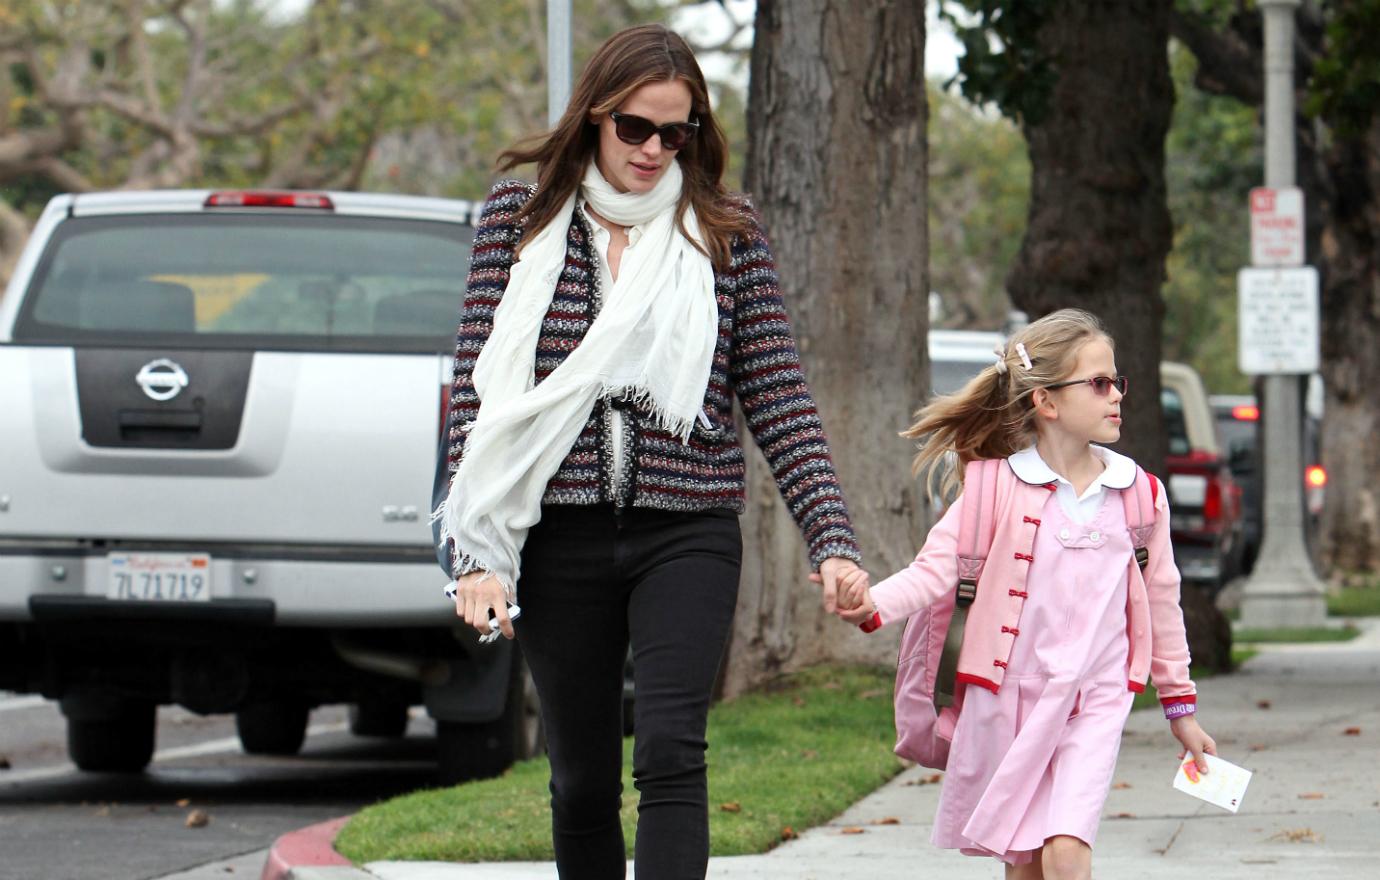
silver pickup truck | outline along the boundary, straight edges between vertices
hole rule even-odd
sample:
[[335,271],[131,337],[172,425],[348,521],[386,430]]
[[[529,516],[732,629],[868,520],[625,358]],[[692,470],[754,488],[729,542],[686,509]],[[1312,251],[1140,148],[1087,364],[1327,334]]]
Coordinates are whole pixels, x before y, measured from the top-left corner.
[[348,702],[356,734],[401,736],[412,705],[423,705],[437,722],[440,775],[446,781],[493,774],[540,746],[534,698],[511,643],[480,647],[444,597],[428,516],[476,205],[454,200],[344,193],[169,191],[58,196],[45,208],[0,305],[0,690],[40,693],[61,703],[73,762],[87,770],[139,771],[154,751],[156,706],[176,703],[200,713],[234,712],[243,748],[252,753],[291,754],[301,747],[311,707]]

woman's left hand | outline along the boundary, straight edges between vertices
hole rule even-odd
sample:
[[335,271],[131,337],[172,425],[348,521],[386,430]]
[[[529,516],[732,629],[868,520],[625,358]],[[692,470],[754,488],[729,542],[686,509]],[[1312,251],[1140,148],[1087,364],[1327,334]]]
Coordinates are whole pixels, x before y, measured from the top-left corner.
[[860,595],[868,587],[869,579],[867,573],[852,560],[840,557],[829,557],[822,562],[818,573],[810,574],[809,579],[813,582],[822,585],[822,598],[824,611],[832,614],[837,612],[840,596]]
[[1204,754],[1216,755],[1215,741],[1203,730],[1191,714],[1170,720],[1171,731],[1183,746],[1178,758],[1183,759],[1186,754],[1191,753],[1200,772],[1204,774],[1208,772],[1208,767]]

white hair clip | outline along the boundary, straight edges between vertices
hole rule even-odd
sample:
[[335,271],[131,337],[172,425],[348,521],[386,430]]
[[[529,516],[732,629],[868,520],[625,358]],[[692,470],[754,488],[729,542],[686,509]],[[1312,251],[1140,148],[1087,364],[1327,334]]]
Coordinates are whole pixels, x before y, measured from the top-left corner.
[[1032,362],[1023,343],[1017,343],[1015,347],[1025,369],[1028,370],[1032,369]]
[[994,348],[994,352],[997,357],[994,366],[999,374],[1004,375],[1008,372],[1008,367],[1005,361],[1005,347],[1002,343],[998,343]]

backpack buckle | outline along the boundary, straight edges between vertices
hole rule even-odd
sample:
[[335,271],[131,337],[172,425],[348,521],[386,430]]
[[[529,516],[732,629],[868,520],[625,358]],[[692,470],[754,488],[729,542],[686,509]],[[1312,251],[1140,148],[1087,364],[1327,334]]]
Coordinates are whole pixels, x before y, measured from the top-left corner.
[[976,594],[976,579],[963,579],[961,578],[957,587],[956,600],[956,605],[962,608],[966,608],[974,602]]
[[1142,572],[1147,568],[1149,555],[1147,547],[1142,546],[1135,548],[1135,558],[1138,565]]

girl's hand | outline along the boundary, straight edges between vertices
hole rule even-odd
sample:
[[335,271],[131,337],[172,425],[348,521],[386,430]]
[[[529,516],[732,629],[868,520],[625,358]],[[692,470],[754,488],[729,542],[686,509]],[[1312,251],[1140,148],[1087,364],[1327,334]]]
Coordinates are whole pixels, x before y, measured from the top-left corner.
[[489,615],[491,609],[498,622],[500,631],[505,638],[513,639],[515,635],[507,610],[507,595],[500,581],[488,572],[477,571],[458,578],[455,598],[457,615],[484,636],[490,634]]
[[864,588],[859,598],[859,602],[856,607],[849,609],[840,608],[837,613],[840,618],[846,622],[856,626],[868,620],[877,612],[868,590]]
[[810,574],[809,579],[813,582],[822,585],[822,598],[824,611],[834,614],[838,608],[838,601],[841,586],[847,592],[849,584],[854,584],[859,576],[866,582],[867,574],[852,560],[839,557],[830,557],[822,562],[818,573]]
[[1205,754],[1217,755],[1215,741],[1202,729],[1192,715],[1188,715],[1173,719],[1170,723],[1172,732],[1182,745],[1183,749],[1178,756],[1182,760],[1186,754],[1191,753],[1200,773],[1207,774],[1208,765],[1204,757]]

